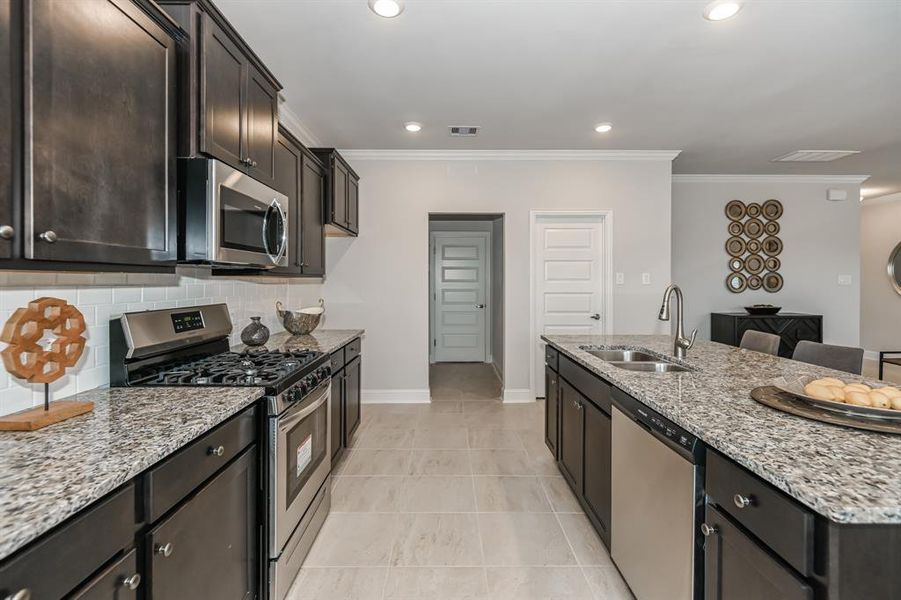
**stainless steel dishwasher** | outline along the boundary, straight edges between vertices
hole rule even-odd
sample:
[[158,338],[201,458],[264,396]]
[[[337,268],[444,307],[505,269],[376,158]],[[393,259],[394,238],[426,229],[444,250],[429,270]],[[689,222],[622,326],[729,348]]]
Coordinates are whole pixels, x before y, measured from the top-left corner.
[[698,535],[703,512],[703,479],[704,445],[696,437],[619,390],[614,388],[614,405],[612,411],[612,459],[611,556],[638,600],[694,600],[702,597],[703,557],[703,538]]

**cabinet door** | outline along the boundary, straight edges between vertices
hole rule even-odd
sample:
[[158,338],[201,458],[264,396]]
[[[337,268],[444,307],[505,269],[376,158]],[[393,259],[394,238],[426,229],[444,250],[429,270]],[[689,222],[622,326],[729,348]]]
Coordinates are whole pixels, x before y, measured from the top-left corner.
[[589,517],[600,527],[599,533],[609,548],[610,540],[611,480],[611,418],[591,402],[584,402],[584,452],[583,456],[584,474],[584,487],[583,498],[588,507]]
[[349,173],[347,187],[348,191],[347,198],[347,221],[348,229],[356,235],[359,230],[359,209],[358,205],[359,183],[358,179]]
[[300,215],[300,223],[302,250],[300,256],[302,263],[302,270],[304,275],[320,276],[325,274],[325,244],[323,211],[325,171],[316,159],[304,154],[302,158],[302,169]]
[[244,600],[258,595],[260,529],[257,519],[257,453],[255,444],[211,480],[147,535],[146,546],[152,588],[148,596],[158,600],[193,598],[214,598],[224,600]]
[[558,455],[558,436],[559,424],[558,420],[559,408],[559,386],[557,373],[549,367],[545,367],[545,438],[547,446],[556,458]]
[[342,370],[333,374],[331,384],[330,409],[331,421],[330,425],[331,451],[332,467],[340,456],[342,448],[343,438],[343,427],[342,416],[344,388],[344,371]]
[[202,112],[200,150],[237,168],[245,168],[243,148],[245,103],[244,93],[247,65],[240,51],[227,35],[208,15],[204,14],[202,18],[203,41],[201,49],[201,80],[200,89]]
[[778,598],[782,600],[809,600],[813,598],[812,588],[790,568],[732,524],[729,519],[712,506],[707,505],[705,523],[714,530],[705,540],[705,597],[709,600],[730,600]]
[[332,179],[331,194],[331,216],[330,221],[335,224],[345,227],[347,226],[347,187],[348,173],[346,168],[340,160],[333,158],[334,164]]
[[345,446],[350,446],[353,435],[360,423],[361,419],[361,358],[356,358],[349,363],[345,368],[344,415],[344,438]]
[[138,596],[138,590],[143,584],[141,576],[138,572],[136,551],[132,550],[123,557],[96,576],[88,583],[71,597],[71,600],[135,600]]
[[289,224],[288,231],[288,266],[272,269],[272,271],[281,274],[301,273],[301,255],[302,233],[300,222],[299,189],[301,161],[301,152],[292,142],[280,135],[276,145],[275,162],[275,181],[274,188],[288,197]]
[[584,441],[584,418],[583,399],[580,393],[565,380],[560,377],[559,381],[560,395],[560,410],[559,465],[562,473],[578,496],[582,494],[583,459]]
[[73,0],[69,2],[31,2],[31,113],[26,121],[33,124],[26,138],[32,149],[32,192],[26,200],[26,216],[32,223],[26,239],[26,257],[39,259],[130,264],[142,264],[176,259],[175,134],[175,70],[176,48],[173,39],[139,8],[128,0]]
[[271,88],[264,77],[254,67],[248,67],[246,99],[246,114],[245,159],[248,164],[247,171],[251,176],[269,185],[274,184],[274,156],[278,127],[278,108],[277,91]]
[[13,118],[12,111],[12,92],[13,86],[10,30],[11,12],[11,0],[0,0],[0,82],[4,82],[0,87],[0,258],[11,258],[16,225],[13,221],[13,184],[12,151],[13,142],[12,125]]

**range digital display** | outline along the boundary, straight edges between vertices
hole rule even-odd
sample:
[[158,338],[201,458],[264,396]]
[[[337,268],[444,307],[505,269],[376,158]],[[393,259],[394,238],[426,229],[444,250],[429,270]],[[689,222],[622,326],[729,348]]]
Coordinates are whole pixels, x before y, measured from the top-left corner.
[[180,333],[203,329],[204,327],[203,319],[200,311],[190,311],[192,312],[172,313],[171,317],[175,333]]

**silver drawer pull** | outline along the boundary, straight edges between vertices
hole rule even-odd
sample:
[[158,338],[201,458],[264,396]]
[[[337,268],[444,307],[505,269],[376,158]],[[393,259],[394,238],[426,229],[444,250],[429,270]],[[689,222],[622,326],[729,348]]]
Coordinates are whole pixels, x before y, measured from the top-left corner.
[[27,588],[23,588],[14,593],[5,596],[4,600],[30,600],[31,596],[31,591]]
[[155,554],[161,555],[164,557],[170,557],[174,549],[172,542],[161,545],[156,545],[154,550]]
[[58,240],[58,236],[53,230],[49,230],[39,234],[39,238],[43,241],[47,243],[54,243]]
[[708,537],[718,532],[718,528],[714,525],[714,526],[709,525],[706,523],[701,523],[701,531],[704,536]]
[[748,507],[751,503],[751,499],[741,494],[735,494],[733,498],[733,502],[737,508],[742,509]]
[[208,448],[208,455],[216,456],[220,457],[224,455],[224,450],[225,452],[224,446],[220,445],[216,447],[212,447]]
[[141,582],[141,578],[140,574],[137,573],[125,578],[121,582],[122,586],[130,590],[136,590],[139,586]]
[[0,239],[9,240],[13,238],[15,234],[15,231],[13,227],[9,225],[0,225]]

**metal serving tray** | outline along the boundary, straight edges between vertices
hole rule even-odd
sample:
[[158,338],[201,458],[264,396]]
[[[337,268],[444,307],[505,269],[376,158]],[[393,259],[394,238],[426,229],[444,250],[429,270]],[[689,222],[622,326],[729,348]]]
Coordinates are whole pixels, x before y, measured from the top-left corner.
[[[826,423],[871,431],[886,433],[901,434],[901,419],[890,419],[870,414],[862,414],[858,411],[847,410],[851,406],[841,403],[815,400],[811,401],[804,397],[800,397],[773,386],[762,386],[751,390],[751,398],[762,404],[783,412]],[[862,410],[867,407],[854,407]]]
[[[877,418],[901,423],[901,410],[869,407],[848,404],[841,402],[814,398],[804,393],[804,387],[809,383],[820,378],[815,376],[806,375],[795,378],[779,378],[770,383],[782,391],[825,409],[845,414],[850,414],[866,418]],[[882,387],[890,387],[881,383],[858,380],[849,383],[862,383],[876,390]]]

